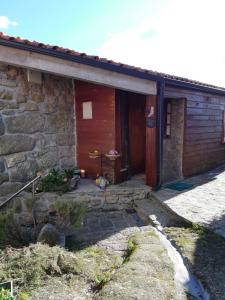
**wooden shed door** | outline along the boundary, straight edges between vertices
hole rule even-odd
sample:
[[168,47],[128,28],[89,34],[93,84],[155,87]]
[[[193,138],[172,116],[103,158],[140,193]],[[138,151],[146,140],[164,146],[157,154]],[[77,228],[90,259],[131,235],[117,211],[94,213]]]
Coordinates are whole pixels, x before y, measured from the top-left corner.
[[144,172],[145,168],[146,151],[145,150],[146,131],[145,122],[145,104],[146,106],[145,96],[140,95],[132,93],[121,91],[116,91],[116,121],[117,143],[117,150],[121,153],[121,157],[116,164],[116,181],[120,182],[127,179],[132,175]]
[[146,97],[141,95],[130,94],[129,99],[129,138],[130,160],[130,171],[131,175],[142,173],[145,171],[146,149],[146,136],[145,115]]

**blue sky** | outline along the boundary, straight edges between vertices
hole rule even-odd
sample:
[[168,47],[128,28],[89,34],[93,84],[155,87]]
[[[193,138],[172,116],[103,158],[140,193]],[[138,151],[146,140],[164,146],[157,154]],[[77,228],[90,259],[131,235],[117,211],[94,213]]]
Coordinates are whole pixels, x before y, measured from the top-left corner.
[[225,86],[225,43],[224,39],[225,21],[224,15],[225,7],[225,0],[219,0],[103,0],[38,0],[1,0],[0,15],[0,30],[9,35],[18,36],[32,40],[36,40],[46,43],[59,45],[80,51],[101,56],[134,65],[219,85]]

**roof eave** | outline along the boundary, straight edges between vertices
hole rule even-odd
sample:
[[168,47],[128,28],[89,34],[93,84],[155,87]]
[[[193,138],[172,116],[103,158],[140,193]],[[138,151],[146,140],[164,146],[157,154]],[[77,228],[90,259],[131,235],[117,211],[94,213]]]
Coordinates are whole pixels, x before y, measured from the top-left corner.
[[111,71],[116,72],[130,76],[148,80],[160,82],[164,82],[166,86],[178,87],[186,89],[221,95],[225,96],[225,90],[220,89],[207,86],[204,86],[200,84],[192,83],[176,79],[167,78],[162,75],[149,73],[148,72],[136,70],[125,66],[115,65],[117,64],[111,64],[107,62],[96,60],[87,57],[79,56],[75,56],[68,53],[46,48],[36,47],[28,44],[22,43],[17,42],[13,40],[8,40],[0,39],[0,45],[14,48],[22,50],[29,51],[50,56],[55,57],[62,59],[67,60],[86,65]]

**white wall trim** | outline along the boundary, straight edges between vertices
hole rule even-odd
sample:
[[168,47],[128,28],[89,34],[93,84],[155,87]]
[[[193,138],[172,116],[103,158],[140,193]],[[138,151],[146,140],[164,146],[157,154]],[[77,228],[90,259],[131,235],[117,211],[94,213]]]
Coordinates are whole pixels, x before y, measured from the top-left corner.
[[148,95],[156,95],[157,91],[156,82],[149,80],[134,77],[119,73],[74,62],[72,62],[58,58],[23,50],[13,48],[4,46],[0,46],[0,62],[8,64],[27,68],[40,71],[54,74],[95,83],[100,84],[107,86]]

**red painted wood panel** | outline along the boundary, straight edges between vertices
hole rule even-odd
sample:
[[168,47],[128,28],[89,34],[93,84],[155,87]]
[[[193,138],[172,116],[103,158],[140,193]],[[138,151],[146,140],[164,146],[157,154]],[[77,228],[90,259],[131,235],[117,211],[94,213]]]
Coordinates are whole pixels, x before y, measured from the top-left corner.
[[[115,90],[112,88],[80,81],[75,81],[76,101],[76,121],[77,143],[77,159],[78,167],[86,170],[87,175],[92,178],[95,178],[97,173],[100,173],[100,165],[99,160],[91,159],[89,158],[88,153],[96,149],[106,154],[111,149],[115,149]],[[92,109],[93,119],[83,119],[82,114],[82,102],[86,101],[92,101]],[[104,163],[105,169],[103,170],[112,177],[114,176],[114,168],[113,163],[107,161]]]

